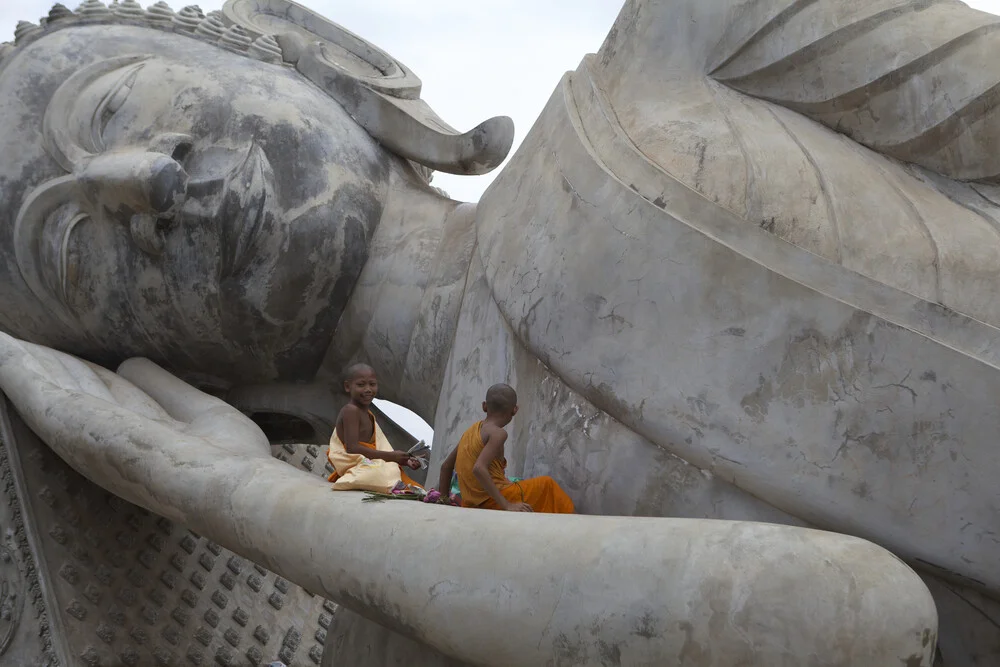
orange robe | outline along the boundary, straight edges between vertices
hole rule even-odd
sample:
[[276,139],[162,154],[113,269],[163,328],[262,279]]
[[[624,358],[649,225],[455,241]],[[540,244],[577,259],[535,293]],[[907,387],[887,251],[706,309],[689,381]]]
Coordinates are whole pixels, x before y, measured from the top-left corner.
[[[491,479],[506,499],[511,502],[524,502],[529,504],[535,512],[546,513],[575,513],[573,501],[550,476],[537,477],[516,482],[512,482],[505,476],[506,458],[492,460],[488,467]],[[473,468],[484,447],[481,435],[482,422],[477,422],[463,434],[458,445],[455,468],[457,472],[463,507],[469,507],[491,509],[501,509],[482,486],[473,473]]]
[[[335,470],[327,479],[334,483],[333,490],[366,490],[384,493],[389,491],[400,481],[413,486],[423,488],[405,473],[398,464],[380,459],[372,459],[359,454],[349,453],[334,429],[328,452],[328,459]],[[369,449],[379,451],[394,451],[378,425],[373,414],[368,412],[373,428],[372,441],[358,443]]]

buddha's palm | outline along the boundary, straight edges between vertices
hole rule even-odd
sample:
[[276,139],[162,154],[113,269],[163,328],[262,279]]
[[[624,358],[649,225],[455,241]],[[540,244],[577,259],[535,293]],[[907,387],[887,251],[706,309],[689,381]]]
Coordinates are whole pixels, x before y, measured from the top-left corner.
[[[0,386],[30,427],[69,464],[103,486],[156,511],[191,524],[190,510],[202,514],[199,501],[219,496],[224,478],[235,488],[248,476],[272,463],[267,439],[255,424],[227,403],[197,390],[145,359],[128,360],[116,373],[61,352],[0,334]],[[222,477],[207,472],[218,467],[232,471]],[[201,474],[178,475],[178,469],[201,470]],[[204,482],[206,486],[192,486],[192,482]]]

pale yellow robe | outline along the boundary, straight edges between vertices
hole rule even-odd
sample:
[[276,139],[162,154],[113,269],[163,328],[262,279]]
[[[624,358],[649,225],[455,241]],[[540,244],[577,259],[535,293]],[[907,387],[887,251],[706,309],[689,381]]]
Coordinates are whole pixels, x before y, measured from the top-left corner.
[[[329,445],[328,458],[335,471],[328,479],[333,482],[333,490],[365,490],[383,493],[391,491],[401,480],[408,484],[420,486],[402,472],[398,464],[378,459],[371,459],[360,454],[349,453],[334,429]],[[373,424],[374,442],[360,442],[362,446],[384,452],[395,451],[377,423],[373,414],[368,412]]]

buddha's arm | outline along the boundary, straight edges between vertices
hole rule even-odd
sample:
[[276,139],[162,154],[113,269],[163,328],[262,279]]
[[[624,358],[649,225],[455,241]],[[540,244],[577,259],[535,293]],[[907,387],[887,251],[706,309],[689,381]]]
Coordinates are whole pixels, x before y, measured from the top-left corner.
[[[930,665],[936,619],[933,602],[917,576],[890,553],[856,538],[788,527],[719,521],[528,515],[466,511],[414,503],[362,504],[360,494],[333,494],[326,483],[270,457],[262,433],[239,413],[143,360],[127,362],[119,376],[54,351],[23,343],[0,333],[0,387],[31,428],[75,469],[113,493],[187,526],[316,593],[451,656],[476,665],[547,665],[554,655],[571,655],[575,665],[603,664],[610,645],[624,664],[662,664],[679,655],[692,643],[712,647],[713,665],[744,663],[792,667],[808,654],[816,666]],[[810,590],[810,595],[787,595],[788,590]]]

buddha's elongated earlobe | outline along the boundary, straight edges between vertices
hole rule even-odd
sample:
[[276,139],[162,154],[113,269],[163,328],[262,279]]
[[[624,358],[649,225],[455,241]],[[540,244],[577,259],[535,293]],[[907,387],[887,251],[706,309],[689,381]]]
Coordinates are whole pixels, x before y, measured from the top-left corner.
[[339,102],[366,131],[388,148],[402,157],[443,172],[464,175],[486,174],[501,164],[511,149],[514,137],[514,123],[508,116],[491,118],[464,134],[448,126],[421,98],[389,94],[336,65],[325,44],[317,42],[308,47],[296,64],[298,70]]
[[264,11],[256,0],[229,0],[223,8],[223,17],[227,23],[241,26],[252,39],[263,39],[284,24],[287,30],[277,32],[274,40],[281,48],[284,62],[295,65],[297,70],[342,105],[367,132],[390,150],[414,162],[443,172],[462,175],[476,175],[488,173],[500,165],[509,153],[514,140],[514,123],[509,117],[493,117],[464,134],[449,126],[420,97],[422,82],[410,69],[377,47],[340,26],[297,4],[283,0],[273,0]]

